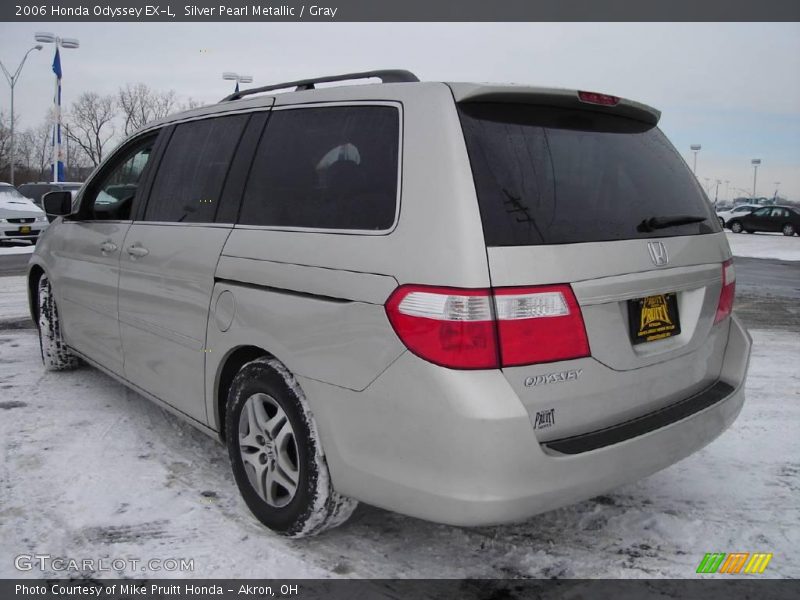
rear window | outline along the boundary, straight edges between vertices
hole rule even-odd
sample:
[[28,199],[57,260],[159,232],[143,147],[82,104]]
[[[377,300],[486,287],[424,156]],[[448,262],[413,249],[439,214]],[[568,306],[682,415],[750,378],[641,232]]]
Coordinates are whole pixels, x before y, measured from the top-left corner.
[[[492,246],[540,245],[705,234],[720,231],[717,218],[695,178],[678,153],[658,128],[633,120],[592,112],[517,104],[469,103],[458,106],[478,196],[486,244]],[[640,226],[645,219],[686,215],[704,217],[705,221],[651,230]]]

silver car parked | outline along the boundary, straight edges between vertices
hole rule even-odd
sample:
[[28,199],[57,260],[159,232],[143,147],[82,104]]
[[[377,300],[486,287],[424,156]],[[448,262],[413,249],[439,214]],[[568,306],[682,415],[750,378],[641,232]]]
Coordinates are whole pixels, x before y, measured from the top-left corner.
[[[421,82],[407,71],[379,71],[287,83],[238,92],[218,104],[167,117],[137,132],[97,168],[73,203],[60,191],[45,196],[46,210],[56,217],[29,263],[31,312],[39,325],[45,367],[56,370],[75,366],[81,358],[226,443],[237,484],[250,510],[268,527],[290,537],[316,533],[345,521],[359,501],[433,521],[465,526],[510,522],[596,495],[669,466],[708,444],[732,423],[742,407],[751,340],[732,312],[736,277],[725,235],[697,180],[657,126],[659,112],[636,102],[598,93],[515,86]],[[318,82],[380,77],[382,84],[314,88]]]

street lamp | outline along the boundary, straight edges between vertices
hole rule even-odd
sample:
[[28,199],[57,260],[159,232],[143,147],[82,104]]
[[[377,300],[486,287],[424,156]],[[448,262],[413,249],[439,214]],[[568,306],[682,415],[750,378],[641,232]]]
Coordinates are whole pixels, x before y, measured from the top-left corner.
[[693,151],[694,155],[693,169],[693,173],[697,174],[696,173],[697,153],[701,150],[702,146],[699,144],[694,144],[690,146],[691,151]]
[[75,49],[79,48],[79,40],[72,38],[62,38],[52,33],[46,32],[37,32],[35,35],[35,41],[43,43],[51,43],[55,45],[55,54],[52,67],[56,77],[54,100],[55,116],[55,129],[53,139],[53,181],[57,182],[63,181],[64,171],[64,165],[61,147],[61,128],[62,124],[61,105],[61,85],[62,75],[59,48],[71,49]]
[[250,83],[253,81],[253,77],[249,75],[242,75],[232,72],[223,72],[222,77],[223,80],[232,80],[236,81],[236,84],[234,92],[237,93],[239,92],[239,83]]
[[773,196],[773,200],[777,201],[778,193],[778,189],[781,182],[776,182],[778,181],[774,182],[775,187],[775,191]]
[[758,167],[761,163],[761,159],[755,158],[750,161],[754,169],[753,189],[752,196],[755,201],[756,195],[756,191],[757,171]]
[[35,45],[26,52],[13,75],[12,75],[0,61],[0,67],[9,83],[11,92],[10,138],[10,183],[14,186],[15,150],[15,131],[14,127],[15,123],[14,106],[14,90],[28,55],[34,50],[40,51],[43,47],[42,45]]

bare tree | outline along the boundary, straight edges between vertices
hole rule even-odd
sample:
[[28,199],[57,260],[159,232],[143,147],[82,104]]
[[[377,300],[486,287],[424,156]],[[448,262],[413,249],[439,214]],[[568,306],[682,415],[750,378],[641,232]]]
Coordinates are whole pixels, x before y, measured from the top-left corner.
[[94,92],[84,92],[72,105],[68,115],[69,128],[64,130],[68,138],[82,150],[94,166],[98,165],[104,157],[104,151],[108,143],[113,137],[115,133],[113,121],[116,115],[115,110],[115,98],[111,95],[102,96]]
[[3,178],[9,169],[11,160],[10,151],[10,143],[11,139],[10,130],[10,123],[9,116],[1,110],[0,112],[0,178]]
[[152,89],[142,82],[136,84],[128,84],[119,90],[118,99],[124,121],[124,132],[126,136],[140,128],[151,121],[165,117],[173,111],[177,103],[175,91],[160,92]]
[[178,109],[182,111],[190,110],[196,108],[202,107],[203,103],[190,97],[184,102],[182,102],[178,105]]

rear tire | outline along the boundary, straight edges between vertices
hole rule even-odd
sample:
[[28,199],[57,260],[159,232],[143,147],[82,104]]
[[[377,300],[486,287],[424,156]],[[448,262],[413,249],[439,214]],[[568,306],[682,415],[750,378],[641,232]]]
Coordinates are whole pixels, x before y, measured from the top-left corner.
[[794,235],[795,233],[795,229],[793,225],[789,223],[786,223],[782,228],[782,232],[784,236],[790,237]]
[[731,223],[730,224],[730,228],[733,233],[740,233],[743,231],[743,227],[741,223],[739,221],[735,221]]
[[39,280],[38,287],[38,325],[40,345],[42,359],[45,369],[49,371],[57,371],[70,370],[79,366],[79,360],[69,349],[62,336],[62,329],[54,296],[47,275],[42,275]]
[[314,419],[303,393],[293,376],[278,360],[262,357],[245,364],[234,378],[229,391],[226,409],[226,442],[236,483],[245,502],[255,517],[270,529],[284,536],[298,538],[317,534],[346,522],[358,502],[334,491]]

